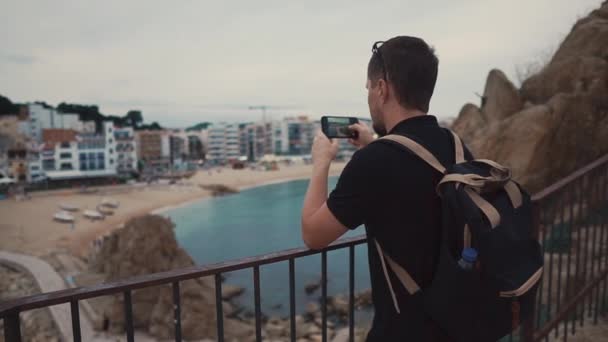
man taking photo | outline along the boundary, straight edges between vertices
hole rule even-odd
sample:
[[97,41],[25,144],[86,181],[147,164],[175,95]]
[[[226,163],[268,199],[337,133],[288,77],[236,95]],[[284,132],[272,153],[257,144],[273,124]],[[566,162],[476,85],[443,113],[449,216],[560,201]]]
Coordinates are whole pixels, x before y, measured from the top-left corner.
[[[301,218],[303,240],[311,249],[322,249],[351,229],[355,229],[364,223],[368,241],[376,240],[393,260],[407,270],[418,285],[423,289],[431,283],[436,265],[440,243],[441,217],[441,203],[435,189],[441,175],[414,154],[405,152],[397,144],[374,142],[373,134],[361,123],[350,127],[358,132],[358,138],[350,142],[359,148],[344,169],[334,190],[327,196],[328,167],[338,151],[337,141],[330,141],[322,132],[316,135],[312,148],[313,172],[305,198]],[[437,78],[438,60],[433,50],[421,38],[398,36],[387,41],[374,44],[367,72],[368,103],[374,130],[380,137],[389,134],[406,135],[430,151],[444,166],[455,163],[453,138],[450,132],[440,127],[435,116],[427,114]],[[424,316],[420,305],[412,303],[409,295],[392,272],[384,270],[381,259],[374,243],[368,243],[368,254],[375,316],[366,341],[443,341],[448,340],[428,317]],[[393,292],[388,288],[387,277],[391,281]],[[466,158],[471,159],[470,153],[466,152]]]

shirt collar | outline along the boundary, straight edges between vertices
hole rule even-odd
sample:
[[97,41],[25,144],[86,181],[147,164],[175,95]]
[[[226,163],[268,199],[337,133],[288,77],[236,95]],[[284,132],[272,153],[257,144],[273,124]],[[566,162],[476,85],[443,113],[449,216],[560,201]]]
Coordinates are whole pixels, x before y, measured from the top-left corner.
[[417,128],[424,126],[438,126],[438,122],[436,117],[429,114],[424,114],[426,115],[421,115],[408,118],[399,122],[399,123],[394,126],[388,134],[394,134],[398,132],[403,133],[411,132]]

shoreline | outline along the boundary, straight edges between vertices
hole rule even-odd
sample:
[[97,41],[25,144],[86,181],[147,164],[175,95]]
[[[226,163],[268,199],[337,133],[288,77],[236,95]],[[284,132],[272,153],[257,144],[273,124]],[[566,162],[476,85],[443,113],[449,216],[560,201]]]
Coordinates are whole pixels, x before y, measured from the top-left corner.
[[[42,257],[58,250],[66,250],[74,256],[84,256],[90,248],[92,241],[119,228],[131,218],[147,214],[165,215],[168,211],[208,199],[213,197],[210,191],[203,189],[200,185],[221,184],[242,191],[258,187],[299,180],[309,179],[312,173],[312,165],[300,164],[282,168],[278,171],[236,170],[226,168],[214,170],[201,170],[190,178],[174,185],[167,184],[159,185],[127,185],[94,187],[99,190],[94,193],[82,193],[74,189],[65,189],[37,192],[31,198],[21,201],[10,199],[0,201],[0,215],[3,219],[0,225],[0,250],[12,251]],[[107,197],[117,201],[121,204],[111,216],[107,216],[104,220],[92,221],[85,218],[83,214],[84,210],[95,210],[102,199]],[[57,222],[52,218],[60,209],[59,204],[75,205],[80,209],[73,213],[75,220],[73,225]],[[329,175],[335,176],[340,174],[346,163],[337,161],[331,165]]]
[[[292,177],[287,177],[273,180],[265,181],[260,183],[249,185],[244,185],[236,188],[239,192],[256,188],[271,185],[285,183],[289,182],[309,179],[311,177],[299,176]],[[160,207],[149,212],[149,214],[158,215],[163,215],[168,211],[180,208],[196,203],[200,201],[207,200],[215,197],[209,194],[205,194],[199,198],[188,200],[182,203]],[[330,172],[329,177],[339,176],[341,172]]]

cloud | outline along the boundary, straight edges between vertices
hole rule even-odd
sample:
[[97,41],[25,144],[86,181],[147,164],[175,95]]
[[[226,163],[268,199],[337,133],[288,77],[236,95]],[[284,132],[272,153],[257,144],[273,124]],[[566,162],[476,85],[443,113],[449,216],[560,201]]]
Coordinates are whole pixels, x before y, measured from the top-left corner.
[[6,53],[0,52],[0,61],[6,63],[10,64],[29,65],[35,63],[38,59],[33,56],[14,53]]
[[103,2],[58,0],[50,2],[3,0],[3,12],[8,14],[0,22],[0,40],[8,54],[0,54],[0,90],[19,102],[43,99],[50,103],[67,102],[97,104],[104,113],[123,113],[132,108],[141,109],[146,117],[170,126],[219,118],[258,119],[258,113],[247,109],[249,105],[263,104],[282,107],[291,107],[317,115],[325,113],[367,115],[365,73],[372,42],[403,34],[421,36],[435,47],[440,58],[439,80],[431,106],[433,113],[442,116],[454,116],[465,102],[478,100],[474,93],[483,89],[487,71],[497,67],[513,78],[514,65],[525,63],[546,46],[557,44],[570,29],[575,20],[600,4],[602,0],[515,0],[507,2],[498,0],[432,0],[420,2],[393,0],[378,2],[352,0],[289,2],[278,0],[249,1],[230,0],[218,2],[195,0],[168,2],[163,0],[131,1],[108,0]]

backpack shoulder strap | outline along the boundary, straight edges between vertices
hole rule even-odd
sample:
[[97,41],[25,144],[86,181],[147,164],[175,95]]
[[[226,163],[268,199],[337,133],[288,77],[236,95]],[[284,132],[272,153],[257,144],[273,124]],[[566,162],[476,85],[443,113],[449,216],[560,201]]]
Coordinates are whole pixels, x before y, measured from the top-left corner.
[[450,130],[447,130],[452,134],[453,138],[455,147],[455,163],[457,164],[462,163],[466,161],[464,155],[464,149],[462,141],[456,133]]
[[442,174],[445,173],[446,168],[440,163],[434,155],[425,148],[413,140],[407,137],[400,135],[391,134],[383,137],[378,140],[387,140],[395,142],[400,144],[423,160]]

